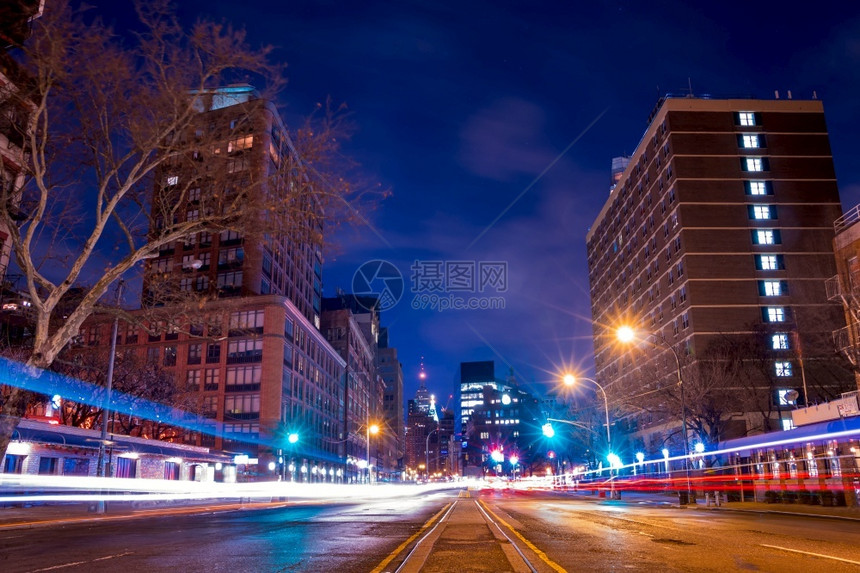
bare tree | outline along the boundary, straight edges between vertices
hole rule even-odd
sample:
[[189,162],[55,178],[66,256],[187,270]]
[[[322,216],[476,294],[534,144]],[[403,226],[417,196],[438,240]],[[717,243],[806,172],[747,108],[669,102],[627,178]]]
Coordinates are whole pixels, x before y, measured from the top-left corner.
[[[0,95],[0,111],[26,108],[30,115],[21,133],[26,153],[24,186],[0,185],[0,223],[9,228],[14,252],[32,301],[33,323],[32,348],[26,358],[26,365],[47,369],[76,334],[111,286],[168,245],[200,232],[251,231],[319,239],[323,216],[336,218],[344,213],[361,189],[341,170],[337,116],[328,114],[286,136],[289,153],[272,173],[254,173],[241,185],[235,185],[229,158],[218,150],[235,135],[201,128],[200,112],[215,87],[251,82],[265,86],[272,97],[283,81],[283,67],[268,60],[269,48],[250,48],[243,32],[222,24],[200,21],[187,30],[178,23],[165,0],[140,1],[137,6],[139,21],[135,35],[123,38],[87,11],[75,11],[68,0],[56,0],[34,24],[33,34],[21,51],[19,61],[28,79]],[[0,455],[26,407],[28,393],[10,386],[3,395],[0,422]],[[178,216],[193,189],[203,179],[211,192],[194,217]],[[160,180],[173,164],[194,175],[181,182]],[[238,124],[251,119],[268,97],[247,104]],[[266,185],[269,178],[277,178],[277,185]]]
[[[114,367],[112,388],[116,394],[112,402],[122,404],[122,410],[133,410],[148,403],[170,406],[181,409],[191,409],[186,392],[176,384],[172,375],[158,364],[144,359],[131,351],[117,353]],[[105,411],[101,404],[105,403],[106,373],[110,352],[105,348],[92,349],[79,349],[62,353],[52,366],[52,370],[93,385],[90,402],[63,401],[60,410],[61,422],[66,425],[88,428],[99,427],[109,421],[104,420]],[[161,439],[175,431],[172,426],[158,422],[148,421],[121,411],[114,411],[112,417],[113,425],[109,426],[113,433]]]

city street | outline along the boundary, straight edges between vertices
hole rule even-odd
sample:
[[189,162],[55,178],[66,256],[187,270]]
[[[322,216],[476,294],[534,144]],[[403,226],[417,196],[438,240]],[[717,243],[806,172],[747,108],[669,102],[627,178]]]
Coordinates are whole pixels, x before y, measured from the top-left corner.
[[[799,571],[856,571],[860,565],[860,521],[673,506],[667,498],[630,494],[622,501],[608,501],[587,495],[538,492],[459,492],[455,490],[409,499],[329,504],[290,505],[278,508],[153,516],[103,521],[85,517],[78,522],[21,527],[0,527],[0,567],[4,572],[79,571],[282,571],[395,571],[418,542],[424,550],[421,563],[403,571],[497,571],[501,570],[570,571]],[[481,527],[464,521],[478,516],[477,505],[503,532],[495,537],[503,551],[475,535]],[[505,555],[514,563],[507,538],[531,568],[506,567]],[[454,508],[448,517],[439,517],[446,508]],[[435,529],[439,540],[429,538]]]

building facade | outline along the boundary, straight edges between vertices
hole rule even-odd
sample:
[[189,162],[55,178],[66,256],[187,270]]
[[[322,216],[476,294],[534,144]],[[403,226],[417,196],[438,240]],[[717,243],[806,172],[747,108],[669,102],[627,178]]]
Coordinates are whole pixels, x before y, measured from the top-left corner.
[[398,357],[397,349],[389,346],[388,329],[383,327],[380,334],[377,361],[377,370],[385,385],[383,396],[383,416],[386,432],[382,439],[386,445],[387,455],[383,457],[388,461],[387,473],[402,473],[405,453],[405,429],[403,383],[403,369]]
[[383,417],[382,406],[384,383],[376,371],[379,324],[377,312],[353,312],[358,309],[350,295],[323,299],[322,331],[326,339],[346,363],[345,372],[343,422],[345,451],[350,478],[360,479],[364,476],[370,478],[366,470],[368,464],[376,474],[387,464],[381,460],[380,452],[386,451],[380,435],[371,436],[366,429],[374,425],[378,426],[382,435],[389,431],[381,423]]
[[458,420],[458,428],[461,432],[465,430],[468,421],[475,407],[482,405],[484,397],[483,390],[484,386],[498,387],[495,375],[495,366],[493,361],[479,361],[475,362],[464,362],[460,364],[460,380],[458,388],[459,415]]
[[[711,374],[713,387],[701,395],[726,395],[725,411],[712,430],[728,438],[788,423],[792,389],[811,402],[836,394],[844,384],[845,368],[833,351],[831,332],[845,325],[840,307],[827,300],[823,281],[835,273],[832,246],[834,221],[842,214],[822,104],[816,100],[743,100],[666,97],[660,101],[639,144],[587,234],[587,245],[594,337],[596,378],[606,389],[615,405],[629,414],[637,397],[677,387],[679,370],[684,373],[688,394],[705,383],[704,358],[743,366],[728,374]],[[635,433],[656,452],[680,423],[681,407],[677,405],[662,413],[630,413]],[[633,345],[624,346],[615,338],[618,327],[629,325],[639,334]],[[692,421],[690,403],[685,416]]]
[[[350,474],[345,442],[346,362],[319,331],[321,307],[321,228],[311,205],[304,207],[310,226],[265,233],[250,224],[257,215],[251,209],[242,231],[200,232],[162,247],[157,256],[147,261],[143,281],[143,309],[135,313],[137,322],[120,327],[118,342],[120,352],[135,352],[165,368],[188,395],[185,406],[200,419],[182,426],[172,438],[249,456],[247,472],[257,478],[303,481],[349,481]],[[212,147],[167,160],[158,176],[152,202],[151,235],[160,233],[165,220],[192,221],[204,211],[223,209],[236,185],[251,188],[248,200],[261,205],[259,217],[265,218],[266,202],[285,193],[291,162],[298,161],[277,110],[250,86],[232,86],[191,94],[199,112],[190,133],[174,135],[192,141],[206,133]],[[110,344],[110,322],[94,316],[81,330],[79,341],[83,347]]]
[[860,389],[860,205],[852,208],[834,222],[835,235],[833,244],[836,260],[837,274],[829,279],[826,284],[829,299],[843,305],[846,326],[833,332],[834,343],[852,364],[858,389]]

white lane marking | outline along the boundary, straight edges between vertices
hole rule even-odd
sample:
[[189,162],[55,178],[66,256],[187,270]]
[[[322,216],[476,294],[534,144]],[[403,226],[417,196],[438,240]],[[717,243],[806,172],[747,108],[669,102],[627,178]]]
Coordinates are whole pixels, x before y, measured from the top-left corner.
[[803,554],[817,557],[829,559],[852,564],[856,565],[860,565],[860,561],[855,561],[838,557],[817,553],[804,551],[800,550],[765,544],[759,544],[763,547],[778,549],[784,551]]
[[60,565],[34,570],[33,569],[32,573],[36,573],[58,569],[69,567],[82,564],[87,563],[86,561],[80,561],[76,562],[72,562]]
[[63,564],[40,569],[34,570],[30,573],[37,573],[41,572],[48,571],[70,567],[78,565],[111,559],[120,557],[132,554],[132,552],[123,552],[123,553],[101,557],[88,561],[84,561],[72,562]]

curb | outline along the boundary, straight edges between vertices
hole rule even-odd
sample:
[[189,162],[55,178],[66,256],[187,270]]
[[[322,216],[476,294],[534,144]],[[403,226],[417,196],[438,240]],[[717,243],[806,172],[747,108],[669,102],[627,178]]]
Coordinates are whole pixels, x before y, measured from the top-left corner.
[[284,507],[294,504],[289,502],[268,502],[257,504],[237,504],[213,506],[206,506],[175,508],[164,508],[140,510],[132,513],[120,513],[112,515],[86,515],[78,517],[64,517],[50,518],[32,521],[22,521],[6,523],[0,523],[0,531],[6,531],[18,529],[34,529],[44,527],[67,525],[79,523],[113,521],[134,519],[145,517],[153,517],[190,514],[210,514],[234,511],[249,511]]
[[848,521],[860,522],[860,517],[845,516],[839,515],[797,512],[757,509],[730,508],[724,507],[697,507],[695,509],[703,511],[726,511],[746,513],[751,513],[769,515],[792,516],[808,518],[815,518],[832,519]]

